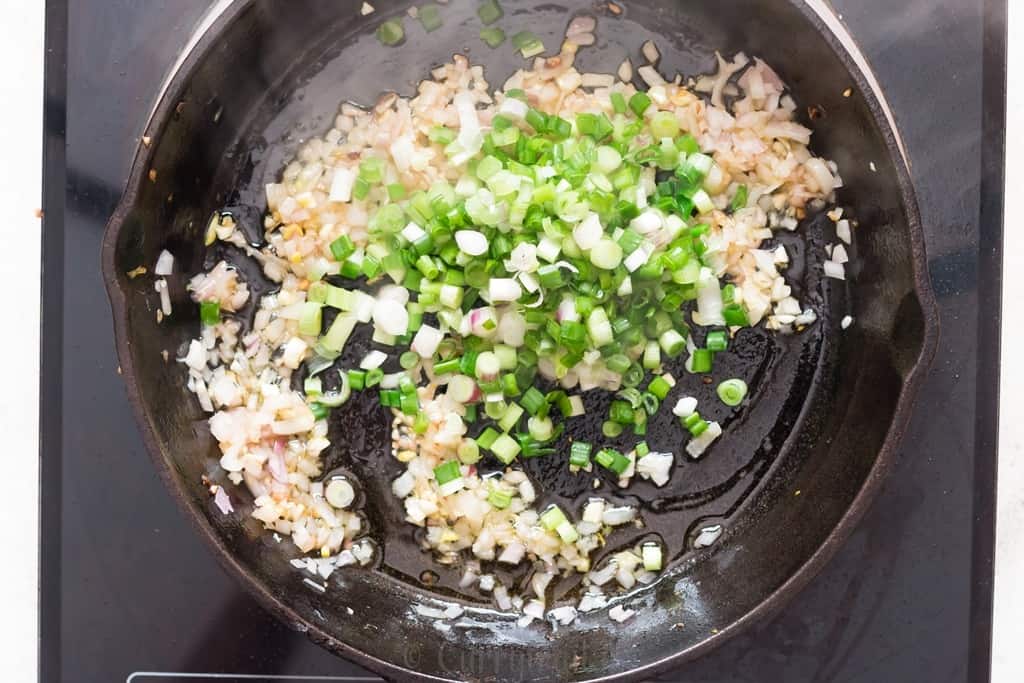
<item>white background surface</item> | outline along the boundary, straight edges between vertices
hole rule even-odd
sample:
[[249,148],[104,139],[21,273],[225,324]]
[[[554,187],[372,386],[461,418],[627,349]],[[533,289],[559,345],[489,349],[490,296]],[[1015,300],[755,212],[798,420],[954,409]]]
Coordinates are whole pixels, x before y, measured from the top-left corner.
[[[43,0],[0,0],[0,16],[4,17],[5,37],[0,42],[0,64],[9,65],[0,82],[0,151],[0,205],[3,209],[4,248],[0,248],[0,281],[7,292],[4,307],[6,333],[0,337],[0,356],[11,360],[5,373],[5,390],[0,392],[0,432],[4,437],[0,460],[10,486],[5,487],[3,525],[5,554],[0,564],[0,609],[4,610],[0,633],[0,669],[6,682],[34,681],[36,668],[38,449],[37,432],[39,299],[35,292],[39,282],[41,224],[35,213],[40,206],[43,46]],[[995,683],[1024,682],[1024,485],[1024,400],[1003,400],[1001,404],[998,523],[993,674]],[[1009,40],[1010,84],[1008,99],[1007,186],[1011,198],[1024,190],[1024,60],[1024,46]],[[1004,396],[1012,396],[1024,382],[1024,355],[1014,352],[1024,334],[1024,279],[1016,278],[1004,286],[1002,385]],[[1024,253],[1024,233],[1019,225],[1007,224],[1004,254]],[[1024,2],[1010,0],[1010,37],[1024,32]]]

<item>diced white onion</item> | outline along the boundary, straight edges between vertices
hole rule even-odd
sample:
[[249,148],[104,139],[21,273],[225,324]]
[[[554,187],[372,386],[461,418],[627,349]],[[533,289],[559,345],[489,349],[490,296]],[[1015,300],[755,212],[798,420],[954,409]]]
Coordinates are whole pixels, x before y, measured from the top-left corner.
[[521,561],[525,554],[526,549],[523,544],[517,541],[511,543],[504,548],[502,552],[498,557],[498,562],[509,564],[517,564]]
[[498,584],[493,587],[493,594],[497,605],[499,609],[507,611],[512,608],[512,603],[509,597],[507,588],[504,585]]
[[661,75],[653,66],[647,65],[638,68],[637,72],[641,79],[650,87],[667,84],[665,80]]
[[406,497],[411,494],[414,488],[416,479],[412,473],[407,470],[392,482],[392,491],[396,497],[401,499]]
[[669,481],[671,468],[674,462],[674,456],[670,453],[649,452],[649,453],[635,461],[636,473],[646,479],[650,479],[657,486],[663,486]]
[[573,622],[577,616],[577,609],[571,605],[566,605],[547,611],[547,618],[555,622],[560,625],[565,626]]
[[724,530],[723,525],[713,525],[701,529],[693,545],[697,548],[707,547],[711,545],[720,537]]
[[828,277],[843,280],[845,280],[845,270],[843,265],[829,260],[823,263],[824,274]]
[[849,220],[844,219],[836,222],[836,236],[846,244],[850,244],[852,240],[851,226]]
[[172,312],[172,308],[168,286],[166,280],[161,278],[156,281],[154,286],[159,295],[162,315],[166,316],[170,316]]
[[344,167],[340,167],[335,169],[329,194],[329,201],[336,202],[349,202],[356,177],[356,173],[352,170]]
[[804,164],[805,168],[814,182],[822,193],[827,194],[831,192],[835,185],[835,179],[824,160],[816,157],[810,157]]
[[632,62],[627,58],[620,65],[617,71],[617,74],[620,81],[627,82],[632,80],[633,72]]
[[620,605],[615,605],[608,612],[610,618],[619,623],[625,622],[636,614],[635,610],[627,609]]
[[696,411],[698,403],[696,398],[687,396],[679,399],[673,408],[672,413],[677,416],[684,418],[690,416]]
[[615,77],[611,74],[583,73],[581,80],[581,86],[585,88],[610,88],[615,83]]
[[636,509],[626,506],[606,508],[602,514],[602,522],[610,526],[615,526],[631,522],[636,516]]
[[578,604],[578,612],[589,612],[601,609],[607,605],[607,598],[603,595],[599,593],[587,592],[580,600]]
[[388,356],[384,352],[377,350],[371,350],[363,359],[360,364],[360,368],[364,370],[370,370],[378,368],[384,363]]
[[656,46],[652,41],[648,40],[643,43],[641,49],[643,55],[651,65],[659,60],[660,54]]
[[158,276],[167,276],[173,274],[174,260],[174,256],[166,250],[162,250],[159,255],[154,268],[154,274]]

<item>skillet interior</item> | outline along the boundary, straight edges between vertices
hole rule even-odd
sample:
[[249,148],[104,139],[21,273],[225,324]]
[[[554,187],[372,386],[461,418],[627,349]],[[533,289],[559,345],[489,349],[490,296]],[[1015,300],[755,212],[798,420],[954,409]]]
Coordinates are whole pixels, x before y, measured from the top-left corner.
[[[662,50],[662,70],[690,75],[714,70],[714,49],[759,55],[777,69],[800,103],[819,105],[827,114],[815,123],[814,149],[839,163],[846,185],[838,196],[860,219],[849,285],[818,280],[823,243],[836,240],[825,220],[816,221],[787,243],[798,255],[790,273],[827,314],[804,335],[786,339],[744,331],[731,359],[717,364],[715,378],[744,373],[756,387],[755,406],[734,417],[710,399],[728,425],[725,436],[700,463],[679,463],[666,491],[635,483],[621,498],[641,501],[652,532],[661,534],[676,560],[655,586],[627,600],[645,608],[624,628],[597,614],[551,633],[545,627],[518,628],[480,603],[447,633],[409,612],[415,602],[458,597],[472,606],[473,595],[452,596],[452,575],[441,574],[441,590],[429,594],[417,584],[418,571],[427,566],[386,487],[397,471],[385,452],[386,414],[357,402],[334,415],[329,465],[351,465],[372,492],[368,511],[378,534],[387,536],[383,563],[374,571],[337,572],[326,595],[311,592],[288,562],[295,549],[275,543],[244,515],[221,516],[199,482],[205,473],[215,477],[217,451],[178,366],[162,361],[161,350],[175,354],[199,328],[195,307],[187,299],[184,274],[170,279],[176,314],[157,326],[151,278],[128,279],[123,274],[168,248],[177,256],[179,273],[192,274],[203,266],[202,234],[212,210],[233,205],[254,224],[265,204],[261,192],[306,137],[326,131],[341,97],[369,104],[387,87],[408,95],[427,71],[459,49],[484,66],[493,88],[522,63],[507,45],[493,52],[476,40],[475,4],[458,2],[442,7],[445,25],[427,38],[416,22],[406,19],[407,43],[399,49],[384,48],[371,36],[374,26],[407,6],[381,2],[371,17],[358,17],[358,2],[275,1],[238,2],[219,24],[216,40],[202,42],[173,83],[149,127],[153,147],[140,150],[129,189],[106,237],[104,263],[115,311],[121,360],[148,444],[172,490],[225,561],[278,614],[333,650],[393,675],[406,668],[439,678],[588,679],[636,671],[676,656],[692,656],[727,635],[746,615],[772,607],[782,586],[838,538],[832,532],[855,516],[886,465],[909,398],[908,384],[933,332],[930,296],[914,276],[922,272],[916,208],[891,139],[879,126],[869,97],[804,9],[777,0],[700,3],[645,2],[628,4],[623,18],[599,10],[598,45],[580,51],[581,70],[612,71],[627,54],[636,58],[642,41],[652,37]],[[505,1],[505,28],[529,28],[554,47],[573,13],[594,10],[588,3],[545,4]],[[553,458],[530,461],[528,470],[542,486],[570,499],[586,494]],[[712,549],[685,553],[687,534],[705,521],[725,519],[728,531]],[[677,427],[668,422],[652,430],[651,441],[679,452]],[[689,378],[688,393],[710,398],[712,389]],[[839,319],[850,311],[858,324],[840,334]]]

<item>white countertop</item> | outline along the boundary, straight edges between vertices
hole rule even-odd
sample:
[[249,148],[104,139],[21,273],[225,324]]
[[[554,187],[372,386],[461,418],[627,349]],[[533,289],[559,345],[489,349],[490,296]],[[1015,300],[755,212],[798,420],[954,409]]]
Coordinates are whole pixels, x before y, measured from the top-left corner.
[[[7,491],[7,510],[17,512],[17,524],[5,524],[5,548],[11,549],[0,566],[0,603],[6,610],[0,648],[6,681],[31,681],[36,672],[38,435],[37,431],[39,298],[29,293],[39,285],[40,222],[36,214],[40,205],[43,38],[43,1],[0,0],[0,12],[8,25],[18,28],[0,44],[0,63],[19,65],[5,73],[3,92],[7,103],[0,111],[0,149],[5,150],[0,168],[0,206],[5,207],[4,231],[18,236],[17,247],[0,249],[0,274],[11,293],[6,308],[9,329],[19,332],[0,336],[0,349],[5,357],[16,359],[7,375],[7,386],[17,388],[0,393],[0,429],[7,437],[3,457],[14,485]],[[1024,681],[1024,648],[1020,646],[1024,609],[1024,505],[1024,400],[1003,400],[1001,410],[993,679],[997,683]],[[1024,49],[1018,41],[1009,40],[1010,79],[1006,187],[1024,191]],[[1024,356],[1014,355],[1015,341],[1024,336],[1024,279],[1004,283],[1002,386],[1004,396],[1013,396],[1015,387],[1024,385]],[[1024,232],[1017,225],[1007,225],[1004,254],[1013,254],[1024,247]],[[1024,31],[1024,4],[1009,0],[1011,36]]]

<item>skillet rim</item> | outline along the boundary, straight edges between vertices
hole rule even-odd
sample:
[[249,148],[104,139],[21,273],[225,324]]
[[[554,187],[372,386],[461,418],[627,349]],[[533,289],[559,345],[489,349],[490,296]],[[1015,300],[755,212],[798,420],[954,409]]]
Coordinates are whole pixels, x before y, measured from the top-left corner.
[[[930,282],[920,213],[908,166],[909,162],[889,107],[868,64],[853,39],[828,7],[817,0],[787,0],[825,41],[844,66],[865,103],[884,142],[894,169],[911,243],[912,279],[923,322],[919,354],[903,379],[889,428],[866,479],[841,518],[814,553],[781,585],[742,616],[692,646],[633,669],[590,679],[591,683],[638,680],[670,670],[711,651],[744,630],[773,616],[817,575],[859,523],[888,475],[911,417],[914,401],[934,356],[939,338],[938,308]],[[385,661],[334,637],[275,597],[266,586],[230,553],[220,536],[193,506],[164,457],[136,379],[127,326],[127,306],[115,266],[116,245],[121,232],[134,209],[156,147],[139,144],[137,148],[124,191],[105,228],[101,249],[101,270],[112,311],[116,351],[130,403],[147,452],[168,492],[227,572],[242,579],[241,584],[268,612],[331,652],[387,676],[424,681],[447,681],[451,680],[411,670],[399,664]],[[191,41],[162,85],[143,131],[160,131],[172,114],[196,67],[201,64],[226,27],[258,0],[218,0],[201,23],[202,35]],[[846,35],[838,35],[836,26]]]

